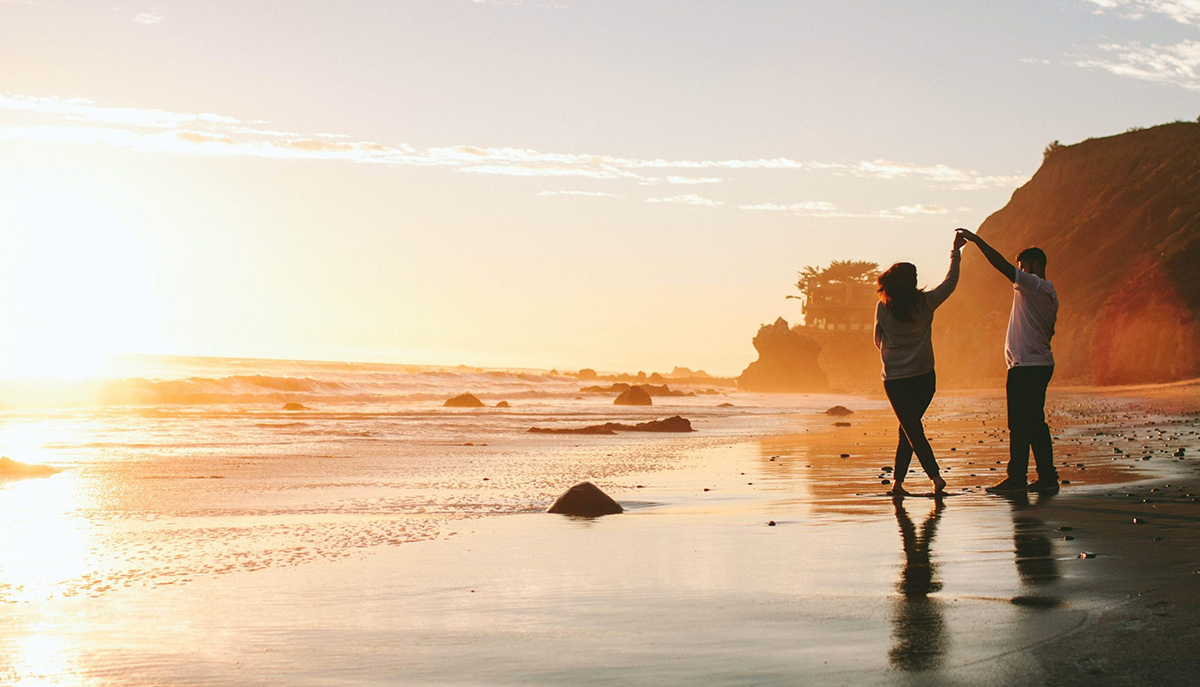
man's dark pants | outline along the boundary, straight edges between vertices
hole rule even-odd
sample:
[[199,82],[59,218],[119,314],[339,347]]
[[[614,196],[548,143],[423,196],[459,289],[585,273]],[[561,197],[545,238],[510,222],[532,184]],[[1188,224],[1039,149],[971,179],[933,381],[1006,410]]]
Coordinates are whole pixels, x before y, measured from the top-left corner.
[[1006,383],[1008,426],[1010,434],[1010,459],[1007,470],[1009,478],[1024,482],[1028,471],[1029,453],[1033,451],[1039,480],[1044,480],[1049,483],[1057,483],[1058,477],[1053,462],[1052,442],[1044,411],[1047,388],[1055,370],[1053,366],[1019,366],[1009,369]]

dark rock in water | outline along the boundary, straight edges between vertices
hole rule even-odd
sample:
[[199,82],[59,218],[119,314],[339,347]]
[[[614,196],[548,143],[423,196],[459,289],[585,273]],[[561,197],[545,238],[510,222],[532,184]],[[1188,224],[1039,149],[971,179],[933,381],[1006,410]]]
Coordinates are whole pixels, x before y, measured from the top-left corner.
[[558,497],[550,507],[548,513],[590,517],[596,517],[604,515],[622,513],[623,509],[618,503],[590,482],[582,482],[570,488]]
[[59,469],[46,465],[28,464],[19,462],[6,457],[0,457],[0,479],[9,479],[45,477],[58,473]]
[[752,341],[759,357],[746,368],[737,380],[739,389],[758,392],[818,392],[828,390],[829,384],[825,373],[818,365],[818,356],[822,348],[815,340],[791,328],[783,318],[778,318],[775,323],[761,327]]
[[444,407],[476,408],[485,406],[475,395],[469,393],[465,393],[449,399],[444,403]]
[[576,396],[574,400],[583,400],[583,397],[581,396]]
[[694,431],[689,420],[677,415],[666,419],[649,421],[632,425],[613,422],[579,428],[542,428],[534,427],[529,429],[529,433],[550,434],[607,435],[612,435],[619,431],[650,432],[689,432]]
[[654,372],[656,373],[652,373],[648,379],[649,382],[653,384],[665,384],[665,379],[660,373]]
[[824,411],[826,415],[837,416],[847,416],[853,414],[855,412],[841,405],[836,405]]
[[663,397],[671,397],[694,396],[694,393],[686,393],[680,390],[672,390],[665,384],[656,386],[649,384],[637,385],[640,388],[652,397],[662,396]]
[[648,432],[689,432],[694,431],[689,420],[677,415],[661,420],[654,420],[637,424],[633,427],[633,431]]
[[606,425],[595,425],[578,428],[547,428],[531,427],[528,431],[529,433],[544,434],[560,434],[583,435],[615,435],[616,431]]
[[308,410],[305,406],[300,403],[294,402],[288,402],[283,405],[282,409],[288,411],[299,411]]
[[597,372],[593,369],[589,368],[582,368],[576,375],[578,379],[587,381],[587,380],[595,380],[598,376]]
[[599,393],[622,392],[628,390],[631,386],[630,384],[622,382],[616,382],[607,387],[596,385],[581,388],[580,391],[587,393]]
[[643,388],[634,386],[628,389],[620,394],[614,401],[614,405],[625,405],[648,406],[653,404],[651,397]]
[[511,407],[508,401],[501,401],[496,404],[497,409],[498,408],[507,408]]
[[736,407],[731,403],[726,402],[718,405],[717,407]]

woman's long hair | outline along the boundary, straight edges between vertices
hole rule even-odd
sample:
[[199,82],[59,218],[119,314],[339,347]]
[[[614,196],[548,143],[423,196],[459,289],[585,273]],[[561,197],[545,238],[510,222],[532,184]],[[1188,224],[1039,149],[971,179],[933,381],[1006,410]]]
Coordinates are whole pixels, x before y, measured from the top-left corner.
[[917,288],[917,274],[915,265],[905,262],[900,262],[894,264],[877,277],[877,292],[884,306],[889,309],[897,320],[905,322],[912,322],[912,312],[918,307],[924,292]]

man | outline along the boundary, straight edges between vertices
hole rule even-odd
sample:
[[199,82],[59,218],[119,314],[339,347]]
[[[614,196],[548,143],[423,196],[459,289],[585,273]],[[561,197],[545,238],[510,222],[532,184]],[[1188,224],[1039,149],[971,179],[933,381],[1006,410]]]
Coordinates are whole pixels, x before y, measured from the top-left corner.
[[[1010,456],[1006,479],[986,490],[992,492],[1035,491],[1051,494],[1059,490],[1058,475],[1053,463],[1052,443],[1044,412],[1046,392],[1054,370],[1054,362],[1050,342],[1054,332],[1059,303],[1054,286],[1045,276],[1046,254],[1038,247],[1027,248],[1018,255],[1016,267],[974,233],[964,229],[958,229],[962,236],[977,246],[990,264],[1013,283],[1014,293],[1005,344],[1005,354],[1008,371],[1006,386],[1008,425],[1010,436]],[[1026,485],[1030,448],[1034,454],[1038,478],[1036,482]]]

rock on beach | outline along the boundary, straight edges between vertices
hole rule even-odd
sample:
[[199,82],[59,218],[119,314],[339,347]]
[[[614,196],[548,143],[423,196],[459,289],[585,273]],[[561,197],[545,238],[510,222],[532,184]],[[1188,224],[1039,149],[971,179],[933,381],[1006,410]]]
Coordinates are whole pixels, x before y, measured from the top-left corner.
[[618,503],[590,482],[583,482],[573,486],[561,494],[548,509],[547,513],[561,514],[574,516],[595,517],[605,515],[623,513],[623,508]]

